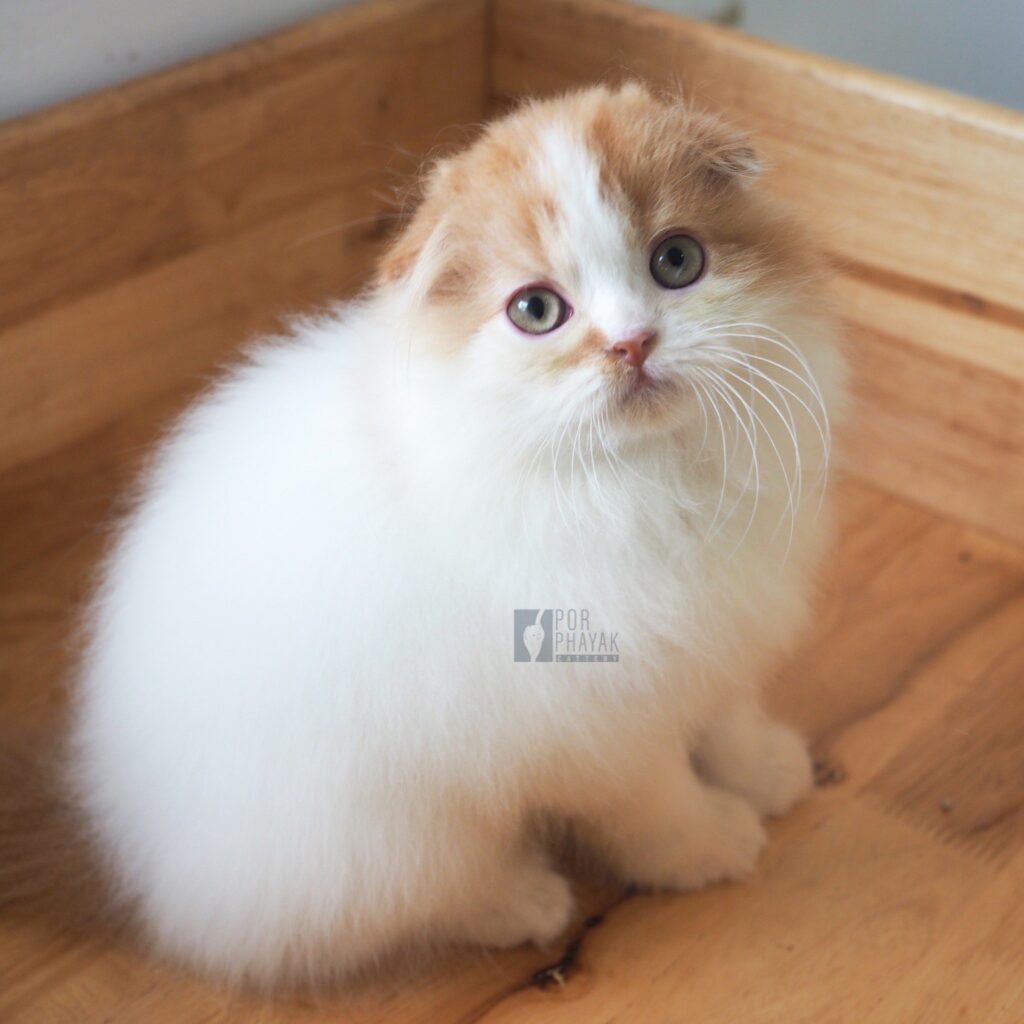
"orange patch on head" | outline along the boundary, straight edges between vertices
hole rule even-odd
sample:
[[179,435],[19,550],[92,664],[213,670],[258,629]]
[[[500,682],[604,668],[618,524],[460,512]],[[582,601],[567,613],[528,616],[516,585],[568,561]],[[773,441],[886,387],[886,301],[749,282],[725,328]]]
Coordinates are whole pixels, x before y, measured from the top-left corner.
[[491,124],[469,149],[436,165],[425,182],[422,200],[409,223],[379,264],[378,281],[385,285],[401,284],[424,259],[431,265],[422,267],[427,282],[424,294],[428,301],[478,303],[481,319],[494,310],[482,303],[495,267],[520,267],[524,285],[531,279],[544,276],[546,227],[558,215],[555,200],[533,173],[530,160],[537,121],[547,118],[523,111]]
[[710,248],[717,273],[747,274],[749,287],[767,291],[799,275],[807,286],[818,276],[804,232],[764,198],[746,187],[761,171],[761,161],[746,137],[712,114],[694,108],[678,98],[662,99],[633,81],[616,90],[590,89],[568,99],[576,104],[575,117],[586,126],[586,139],[598,162],[602,190],[607,201],[619,206],[636,229],[637,244],[648,244],[658,232],[672,228],[695,231]]
[[[737,185],[759,173],[758,157],[743,135],[731,129],[713,115],[697,111],[680,100],[662,100],[634,81],[615,91],[594,90],[580,94],[580,117],[586,125],[586,140],[599,162],[601,185],[608,201],[619,204],[647,237],[666,227],[686,226],[689,210],[708,212],[718,206]],[[682,219],[672,224],[673,217]]]
[[548,183],[538,182],[530,157],[543,130],[559,120],[576,130],[597,159],[602,187],[609,201],[625,206],[634,219],[647,226],[661,219],[665,207],[715,203],[729,185],[753,176],[760,169],[756,155],[744,138],[713,116],[698,112],[680,101],[663,100],[633,81],[616,90],[601,86],[550,100],[528,103],[490,125],[466,151],[438,163],[427,179],[420,207],[381,265],[381,281],[395,281],[405,275],[421,253],[434,227],[444,218],[453,244],[478,253],[497,234],[505,244],[511,243],[519,258],[542,263],[545,225],[556,219],[559,196],[551,196]]
[[[490,125],[470,148],[437,164],[425,183],[422,204],[380,264],[379,283],[396,287],[418,273],[424,300],[440,309],[459,310],[460,322],[480,324],[499,313],[511,287],[545,279],[571,286],[558,272],[568,262],[570,276],[574,240],[563,237],[563,215],[575,199],[576,181],[553,178],[551,167],[533,157],[554,126],[585,147],[597,165],[601,198],[621,212],[628,235],[622,242],[642,259],[655,234],[672,227],[693,231],[708,245],[716,272],[743,274],[765,284],[795,272],[814,274],[801,260],[802,235],[788,228],[788,220],[775,215],[771,205],[743,186],[759,169],[757,157],[744,138],[717,119],[678,100],[661,99],[636,82],[618,88],[596,87],[549,100],[530,102]],[[608,342],[596,325],[571,352],[559,356],[561,366],[579,363]],[[462,335],[443,344],[462,344]]]

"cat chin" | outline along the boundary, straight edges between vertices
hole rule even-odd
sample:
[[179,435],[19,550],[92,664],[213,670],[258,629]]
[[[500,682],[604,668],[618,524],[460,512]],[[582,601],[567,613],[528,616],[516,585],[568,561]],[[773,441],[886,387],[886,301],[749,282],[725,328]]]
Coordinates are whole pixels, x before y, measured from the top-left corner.
[[692,419],[695,424],[699,423],[699,415],[690,415],[685,403],[686,397],[681,384],[669,379],[646,376],[610,388],[607,403],[609,426],[613,433],[620,433],[632,437],[648,437],[675,434]]

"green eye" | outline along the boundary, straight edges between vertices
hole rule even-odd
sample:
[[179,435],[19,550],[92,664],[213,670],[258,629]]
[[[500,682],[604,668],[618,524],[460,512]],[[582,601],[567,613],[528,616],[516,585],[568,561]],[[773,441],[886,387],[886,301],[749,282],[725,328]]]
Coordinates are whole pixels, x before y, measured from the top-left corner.
[[650,259],[650,270],[653,277],[658,284],[667,289],[677,289],[692,284],[701,276],[706,260],[704,251],[700,243],[690,236],[683,234],[677,234],[664,239],[655,248]]
[[507,307],[507,314],[511,322],[521,330],[527,333],[537,335],[548,333],[562,324],[568,319],[569,311],[567,304],[557,293],[548,288],[540,286],[531,286],[520,291],[513,296]]

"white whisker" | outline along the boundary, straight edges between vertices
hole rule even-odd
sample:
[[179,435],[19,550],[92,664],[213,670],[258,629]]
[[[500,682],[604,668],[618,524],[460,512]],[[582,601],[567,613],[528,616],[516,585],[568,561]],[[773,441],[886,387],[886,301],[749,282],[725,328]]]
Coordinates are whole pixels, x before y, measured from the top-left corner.
[[[828,424],[828,414],[821,391],[809,368],[806,363],[798,353],[783,345],[784,350],[800,359],[807,372],[807,378],[792,369],[759,353],[742,353],[746,356],[776,367],[793,377],[802,384],[808,388],[821,410],[825,423]],[[763,341],[770,344],[780,344],[777,340],[758,334],[725,332],[727,333],[712,333],[705,336],[711,338],[744,338]],[[710,347],[701,345],[701,350]]]
[[[801,453],[794,426],[788,421],[779,408],[765,393],[748,379],[742,377],[734,371],[724,368],[722,372],[744,383],[770,406],[779,418],[788,434],[792,445],[795,463],[794,468],[794,479],[791,481],[787,465],[768,427],[754,409],[752,402],[749,409],[763,428],[770,445],[775,453],[786,482],[790,512],[790,527],[787,553],[792,544],[798,510],[802,500],[802,470]],[[728,382],[722,381],[726,386],[732,389]]]
[[718,423],[722,446],[722,463],[720,495],[708,533],[709,538],[714,535],[716,526],[724,504],[727,484],[729,463],[728,448],[723,419],[716,403],[703,382],[699,381],[694,381],[695,390],[698,385],[709,403]]
[[745,352],[741,355],[737,354],[737,350],[722,347],[708,346],[700,346],[700,352],[714,352],[720,357],[735,363],[740,363],[778,391],[787,394],[802,406],[813,423],[819,435],[826,464],[830,453],[831,441],[827,418],[822,422],[815,411],[792,389],[776,380],[758,368],[750,365],[749,360],[753,359],[765,362],[778,367],[792,374],[806,386],[806,381],[787,367],[758,355]]
[[752,411],[748,403],[714,371],[704,368],[710,386],[717,392],[733,413],[734,421],[743,432],[748,443],[750,454],[747,476],[726,522],[731,518],[737,504],[747,492],[751,475],[754,479],[754,499],[745,529],[735,546],[734,551],[741,546],[755,521],[761,493],[761,477],[756,440],[757,425],[751,417],[749,428],[730,397],[728,391],[732,392],[746,409],[749,416]]
[[[580,522],[580,516],[576,490],[576,463],[579,441],[583,426],[584,419],[582,415],[578,419],[577,427],[570,448],[570,479],[569,483],[570,497],[576,522]],[[585,465],[581,457],[580,462],[581,468],[585,471]]]
[[[786,406],[790,423],[795,427],[795,419],[793,411],[786,397],[787,394],[803,407],[814,426],[818,434],[822,450],[822,457],[818,471],[818,477],[816,484],[818,491],[816,514],[820,514],[825,493],[827,489],[831,454],[831,438],[827,418],[823,425],[816,414],[804,400],[790,388],[778,382],[758,368],[750,365],[748,361],[749,354],[738,356],[730,350],[711,347],[702,347],[702,351],[718,352],[719,357],[735,363],[741,363],[763,380],[778,393],[781,400]],[[802,474],[801,458],[799,453],[797,459]]]
[[705,451],[709,434],[709,419],[708,412],[704,398],[692,380],[687,380],[701,408],[703,425],[703,434],[700,447],[695,458],[695,462],[699,462]]
[[[816,398],[821,404],[827,419],[823,397],[807,359],[791,339],[782,332],[771,326],[754,322],[737,323],[716,325],[716,331],[738,329],[730,335],[736,337],[747,337],[777,346],[795,358],[806,374],[806,383],[813,388]],[[738,331],[767,332],[766,334],[756,333],[743,334]]]
[[[553,489],[556,505],[561,519],[567,530],[571,528],[566,516],[562,503],[564,492],[560,478],[560,458],[562,444],[572,423],[572,417],[568,417],[558,437],[556,444],[551,450],[551,464]],[[583,542],[582,531],[578,517],[576,517],[574,524],[582,548]]]

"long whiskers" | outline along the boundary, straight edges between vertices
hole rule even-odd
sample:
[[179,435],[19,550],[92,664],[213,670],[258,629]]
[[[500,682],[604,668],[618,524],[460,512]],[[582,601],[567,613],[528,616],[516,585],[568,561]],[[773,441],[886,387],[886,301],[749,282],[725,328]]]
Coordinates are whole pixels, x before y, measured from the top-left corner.
[[[757,366],[752,365],[752,360],[758,360],[774,365],[783,370],[790,370],[772,360],[746,353],[741,356],[729,349],[711,346],[702,346],[702,350],[716,353],[717,357],[730,363],[743,366],[747,373],[754,375],[766,385],[775,391],[786,408],[788,422],[787,429],[797,454],[798,472],[803,473],[800,450],[795,441],[795,416],[787,396],[803,408],[817,433],[821,448],[821,456],[816,484],[818,491],[817,507],[819,511],[827,488],[829,466],[831,458],[831,437],[828,420],[824,413],[824,404],[820,402],[823,413],[821,417],[796,391],[776,380]],[[775,405],[763,395],[770,404]]]
[[[746,538],[756,519],[761,495],[761,472],[758,459],[757,432],[757,423],[751,418],[749,428],[746,419],[742,416],[719,375],[705,367],[701,372],[707,386],[722,399],[732,414],[734,424],[741,431],[748,444],[749,458],[746,476],[734,499],[728,514],[714,532],[709,531],[708,540],[713,539],[731,520],[740,503],[749,492],[751,480],[753,478],[753,501],[743,533],[734,546],[734,550],[738,549]],[[749,415],[750,409],[746,404],[746,410]]]
[[709,407],[713,411],[718,425],[722,448],[721,453],[722,466],[721,475],[721,486],[718,502],[709,529],[709,536],[714,534],[724,505],[729,475],[729,447],[727,443],[724,422],[723,418],[713,397],[709,392],[704,382],[699,380],[693,380],[695,390],[699,388],[706,399]]
[[[541,458],[548,462],[552,499],[566,528],[575,533],[581,542],[596,529],[631,518],[638,492],[661,495],[687,515],[695,511],[694,497],[680,477],[664,476],[673,459],[691,459],[694,467],[716,465],[721,474],[717,498],[708,497],[705,536],[709,542],[726,531],[735,553],[769,509],[780,510],[770,534],[774,539],[789,523],[784,555],[789,555],[808,494],[817,489],[819,509],[827,483],[832,441],[824,395],[804,354],[788,336],[767,324],[740,322],[699,324],[681,370],[696,404],[682,409],[674,430],[680,446],[661,450],[619,435],[612,428],[610,408],[599,391],[563,417],[533,453],[520,475],[520,485],[533,475]],[[693,428],[698,407],[703,433],[698,444]],[[767,501],[776,480],[777,501]],[[763,453],[771,452],[768,464],[762,464]]]
[[[750,509],[736,547],[743,543],[756,518],[761,492],[766,480],[759,463],[759,444],[771,450],[779,466],[787,502],[773,533],[773,537],[789,518],[788,552],[792,545],[799,510],[804,502],[804,484],[807,473],[796,412],[802,410],[817,436],[820,452],[817,467],[818,510],[826,490],[831,452],[831,433],[823,394],[805,356],[788,336],[767,324],[739,321],[727,323],[703,323],[694,328],[696,343],[692,346],[687,375],[705,417],[705,445],[710,412],[717,418],[722,478],[718,501],[706,533],[711,540],[726,527],[745,500],[750,500]],[[735,483],[736,493],[726,510],[731,464],[736,458],[736,442],[742,437],[750,457],[744,481]],[[764,416],[777,420],[792,452],[791,460],[784,454]],[[732,426],[732,446],[727,442],[723,411],[728,411]],[[778,359],[764,355],[759,346],[770,347],[778,352]]]
[[[789,468],[770,430],[756,410],[752,401],[742,397],[736,388],[723,379],[722,383],[741,401],[745,403],[751,416],[762,428],[780,466],[787,490],[790,515],[790,526],[787,553],[792,543],[798,509],[801,503],[802,491],[801,475],[802,471],[800,449],[794,428],[772,400],[750,380],[729,369],[723,369],[721,372],[744,384],[756,395],[764,399],[777,415],[790,437],[793,450],[795,466],[792,481],[790,477]],[[772,537],[780,530],[783,518],[781,514]]]
[[[762,354],[729,349],[724,350],[737,355],[769,365],[784,372],[798,383],[806,387],[821,413],[825,431],[828,432],[828,414],[821,391],[802,355],[795,348],[783,344],[777,339],[758,334],[724,332],[720,333],[711,333],[705,336],[714,340],[725,338],[741,338],[761,341],[781,347],[800,362],[806,373],[801,374],[779,362],[768,358]],[[713,347],[701,345],[702,350],[711,351]]]

